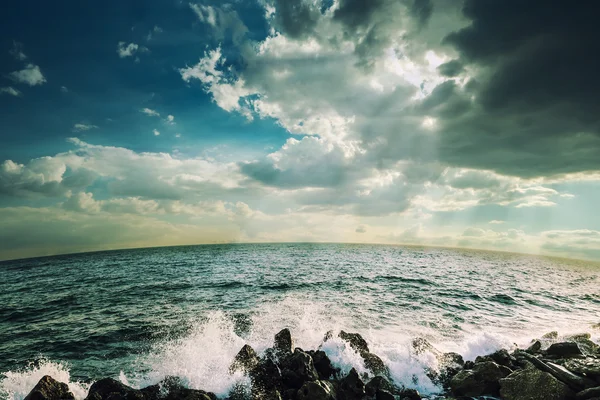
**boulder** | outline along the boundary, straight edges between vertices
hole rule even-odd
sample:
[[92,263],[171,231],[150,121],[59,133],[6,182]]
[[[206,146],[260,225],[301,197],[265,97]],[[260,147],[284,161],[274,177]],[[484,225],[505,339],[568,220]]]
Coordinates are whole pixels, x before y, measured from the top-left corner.
[[436,356],[437,358],[442,353],[438,350],[425,339],[423,338],[417,338],[412,341],[412,346],[414,351],[416,355],[419,355],[426,352],[430,352]]
[[584,359],[569,359],[562,365],[570,371],[574,373],[592,378],[599,380],[600,378],[600,359],[598,359],[589,357]]
[[258,364],[249,374],[253,387],[257,389],[257,390],[266,391],[278,389],[282,386],[282,376],[281,371],[272,359],[268,358],[263,359],[260,359]]
[[544,372],[548,373],[571,388],[577,391],[582,390],[587,384],[587,379],[583,378],[572,373],[563,367],[557,365],[549,362],[545,362],[525,352],[518,352],[518,356],[526,361],[530,365]]
[[567,358],[581,356],[583,355],[577,343],[573,342],[562,342],[560,343],[554,343],[546,350],[546,354],[549,356],[564,358]]
[[389,391],[383,390],[379,390],[376,392],[375,399],[378,400],[395,400],[395,396],[391,393]]
[[597,387],[589,388],[580,392],[579,391],[576,395],[576,400],[587,400],[595,398],[600,398],[600,386]]
[[557,331],[553,331],[545,334],[541,337],[542,339],[551,340],[556,340],[558,337],[558,333]]
[[389,376],[389,370],[380,357],[375,354],[371,353],[365,353],[360,353],[365,363],[365,367],[371,371],[375,375],[380,375]]
[[75,400],[75,396],[71,393],[67,384],[58,381],[47,375],[41,378],[32,390],[25,398],[25,400]]
[[368,382],[365,386],[365,393],[370,396],[374,396],[378,390],[384,390],[394,393],[395,389],[394,385],[385,378],[381,376],[376,376]]
[[573,392],[569,389],[567,385],[547,373],[534,368],[531,368],[523,370],[519,370],[500,380],[500,394],[503,400],[567,400],[573,397]]
[[342,330],[338,336],[345,341],[348,342],[353,349],[360,354],[364,352],[369,353],[370,351],[367,343],[361,335],[357,333],[348,333]]
[[276,355],[280,357],[288,355],[292,353],[294,348],[294,343],[289,329],[285,328],[279,332],[275,335],[274,348]]
[[332,366],[330,359],[324,351],[319,350],[315,351],[308,351],[307,353],[312,357],[314,366],[318,373],[321,380],[325,380],[329,379],[337,374],[339,370]]
[[146,400],[146,395],[142,391],[134,389],[112,378],[105,378],[93,383],[85,400]]
[[452,393],[458,396],[471,396],[473,397],[485,395],[497,395],[499,388],[499,380],[509,375],[512,371],[506,367],[499,365],[492,361],[483,361],[485,362],[475,363],[472,370],[463,370],[457,373],[450,381],[450,386]]
[[535,340],[525,351],[528,353],[532,354],[536,354],[540,352],[542,347],[542,345],[540,341],[539,340]]
[[247,373],[253,369],[257,366],[259,362],[259,358],[257,354],[252,347],[246,344],[242,348],[235,357],[234,360],[229,369],[230,373],[234,372],[239,371]]
[[327,381],[320,381],[315,381],[307,382],[299,389],[296,396],[297,400],[335,400],[337,396],[333,384]]
[[303,386],[304,383],[308,381],[315,381],[319,379],[319,375],[314,366],[312,357],[297,347],[294,352],[285,362],[282,366],[282,379],[285,387],[298,389]]
[[365,386],[363,382],[360,378],[356,370],[352,368],[346,377],[345,377],[340,381],[338,391],[338,398],[346,400],[358,400],[362,399],[365,394]]

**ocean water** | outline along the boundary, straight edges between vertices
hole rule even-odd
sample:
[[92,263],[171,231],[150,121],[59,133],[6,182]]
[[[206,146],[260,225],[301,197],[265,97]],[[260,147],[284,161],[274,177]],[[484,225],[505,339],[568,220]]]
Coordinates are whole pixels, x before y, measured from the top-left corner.
[[[66,382],[78,398],[84,398],[89,384],[102,377],[114,377],[138,388],[157,382],[169,374],[181,377],[187,385],[225,396],[235,382],[248,382],[243,375],[229,375],[227,371],[234,356],[246,342],[260,352],[271,346],[274,334],[285,327],[290,328],[298,346],[307,349],[317,348],[328,330],[359,332],[366,338],[372,350],[387,363],[396,382],[432,395],[440,390],[425,376],[425,368],[436,368],[436,359],[430,354],[415,355],[410,344],[415,337],[424,337],[440,350],[460,352],[467,360],[498,349],[525,346],[531,339],[556,329],[562,335],[589,331],[598,342],[600,332],[590,327],[600,322],[600,264],[494,252],[372,245],[314,244],[243,244],[176,247],[103,252],[4,262],[0,264],[0,398],[22,399],[45,373]],[[366,372],[360,357],[341,340],[328,341],[323,347],[334,363],[345,371],[353,367]]]

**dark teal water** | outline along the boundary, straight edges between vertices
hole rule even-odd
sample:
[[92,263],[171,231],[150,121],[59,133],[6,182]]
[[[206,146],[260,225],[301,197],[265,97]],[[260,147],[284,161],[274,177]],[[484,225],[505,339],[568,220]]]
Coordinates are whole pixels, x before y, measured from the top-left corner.
[[[299,346],[314,349],[328,329],[360,331],[391,368],[396,380],[427,393],[437,390],[421,371],[433,361],[410,354],[410,339],[424,336],[441,349],[457,351],[469,357],[528,340],[547,331],[556,329],[563,333],[589,331],[592,324],[600,322],[600,265],[591,263],[487,252],[387,246],[319,244],[251,244],[198,246],[117,251],[24,260],[0,263],[0,380],[0,396],[20,399],[45,372],[70,380],[75,391],[99,377],[116,376],[133,385],[149,384],[171,374],[182,376],[190,386],[225,394],[236,379],[225,372],[232,358],[245,342],[261,351],[270,345],[275,332],[290,326]],[[339,366],[362,368],[360,358],[336,341],[326,350]]]

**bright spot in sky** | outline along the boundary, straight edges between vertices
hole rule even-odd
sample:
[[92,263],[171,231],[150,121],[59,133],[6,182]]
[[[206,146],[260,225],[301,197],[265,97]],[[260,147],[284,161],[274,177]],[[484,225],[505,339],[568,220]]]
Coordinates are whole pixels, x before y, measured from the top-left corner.
[[154,129],[153,132],[155,136],[159,136],[160,134],[160,132],[156,129]]
[[437,121],[435,118],[429,117],[425,117],[422,124],[423,127],[429,129],[433,129],[436,125]]

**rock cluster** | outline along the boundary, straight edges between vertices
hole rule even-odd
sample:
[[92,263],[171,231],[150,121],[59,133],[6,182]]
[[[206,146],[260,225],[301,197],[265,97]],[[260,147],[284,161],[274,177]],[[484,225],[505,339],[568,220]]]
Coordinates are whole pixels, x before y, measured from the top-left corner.
[[[587,334],[576,335],[566,338],[564,342],[556,342],[558,335],[552,332],[531,343],[527,349],[503,350],[465,362],[459,354],[440,352],[424,339],[417,339],[412,342],[414,354],[429,352],[439,360],[440,369],[427,371],[429,377],[442,388],[444,393],[428,398],[437,399],[500,398],[506,400],[600,400],[600,347],[593,342]],[[235,357],[230,367],[230,373],[240,372],[250,377],[251,387],[234,387],[229,394],[228,400],[416,400],[424,398],[416,391],[392,383],[388,369],[380,358],[371,352],[366,341],[358,334],[341,331],[338,336],[361,356],[374,377],[369,380],[354,369],[345,374],[333,366],[326,353],[320,349],[308,351],[295,347],[291,332],[286,328],[275,336],[274,345],[261,356],[246,344]],[[216,400],[216,394],[187,388],[177,378],[169,377],[159,384],[136,390],[108,377],[93,383],[85,400]],[[67,385],[45,375],[24,400],[74,400]],[[324,341],[332,339],[333,333],[327,332]]]

